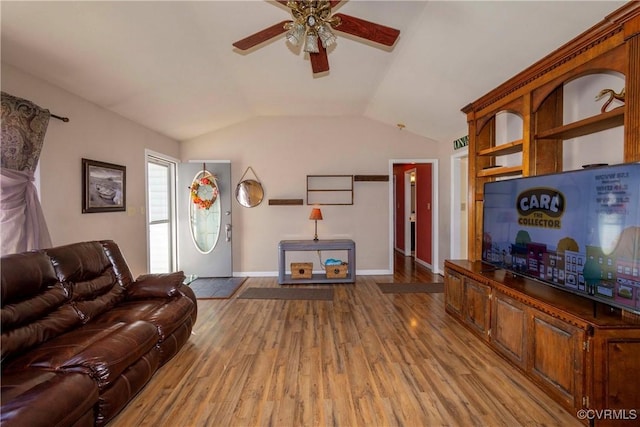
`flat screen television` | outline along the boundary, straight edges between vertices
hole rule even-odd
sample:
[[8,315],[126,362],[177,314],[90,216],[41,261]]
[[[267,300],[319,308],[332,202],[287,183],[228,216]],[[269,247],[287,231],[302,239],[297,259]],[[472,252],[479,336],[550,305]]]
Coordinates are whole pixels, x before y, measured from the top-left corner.
[[594,167],[561,173],[488,182],[484,187],[482,260],[494,266],[591,299],[640,314],[640,162],[612,166]]

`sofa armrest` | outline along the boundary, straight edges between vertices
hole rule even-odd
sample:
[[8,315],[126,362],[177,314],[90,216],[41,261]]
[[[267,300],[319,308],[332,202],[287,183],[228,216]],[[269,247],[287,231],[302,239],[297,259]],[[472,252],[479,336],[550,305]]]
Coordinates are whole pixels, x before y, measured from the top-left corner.
[[172,297],[180,294],[180,289],[186,277],[182,271],[177,272],[158,274],[147,274],[139,276],[127,289],[127,299],[160,298]]

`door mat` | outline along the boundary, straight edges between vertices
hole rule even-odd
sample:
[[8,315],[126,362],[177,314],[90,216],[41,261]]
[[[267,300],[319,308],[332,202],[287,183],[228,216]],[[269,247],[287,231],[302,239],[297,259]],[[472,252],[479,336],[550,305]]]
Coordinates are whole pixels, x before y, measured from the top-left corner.
[[334,289],[314,288],[275,288],[271,287],[265,288],[257,288],[256,287],[247,289],[237,298],[248,299],[267,299],[290,300],[333,300]]
[[189,285],[198,299],[227,299],[231,297],[247,278],[245,277],[229,277],[227,278],[198,278],[192,281]]
[[444,283],[440,282],[436,282],[434,283],[377,283],[378,286],[383,293],[444,293]]

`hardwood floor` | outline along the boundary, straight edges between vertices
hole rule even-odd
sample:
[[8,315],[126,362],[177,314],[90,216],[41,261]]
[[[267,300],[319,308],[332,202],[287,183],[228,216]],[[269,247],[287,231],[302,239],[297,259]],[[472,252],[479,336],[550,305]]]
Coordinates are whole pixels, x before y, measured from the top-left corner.
[[[355,285],[335,285],[334,301],[294,301],[241,299],[199,300],[199,316],[192,336],[184,348],[160,370],[138,396],[111,422],[110,426],[434,426],[582,426],[579,422],[445,312],[443,294],[382,294],[375,282],[442,281],[440,277],[400,256],[395,276],[358,276]],[[248,278],[236,295],[247,287],[278,287],[276,278]]]

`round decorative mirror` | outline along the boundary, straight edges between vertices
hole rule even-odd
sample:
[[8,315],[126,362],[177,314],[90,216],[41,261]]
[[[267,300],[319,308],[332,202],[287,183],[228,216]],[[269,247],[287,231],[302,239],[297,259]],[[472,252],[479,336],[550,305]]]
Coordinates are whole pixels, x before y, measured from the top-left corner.
[[243,175],[236,187],[235,194],[236,199],[241,206],[250,208],[258,205],[262,202],[264,195],[264,190],[256,175],[256,179],[243,179],[247,172],[251,170],[255,176],[253,169],[249,166]]
[[235,192],[235,197],[239,204],[245,207],[254,207],[258,205],[262,202],[264,194],[263,189],[261,184],[254,180],[250,179],[239,182],[237,186]]

